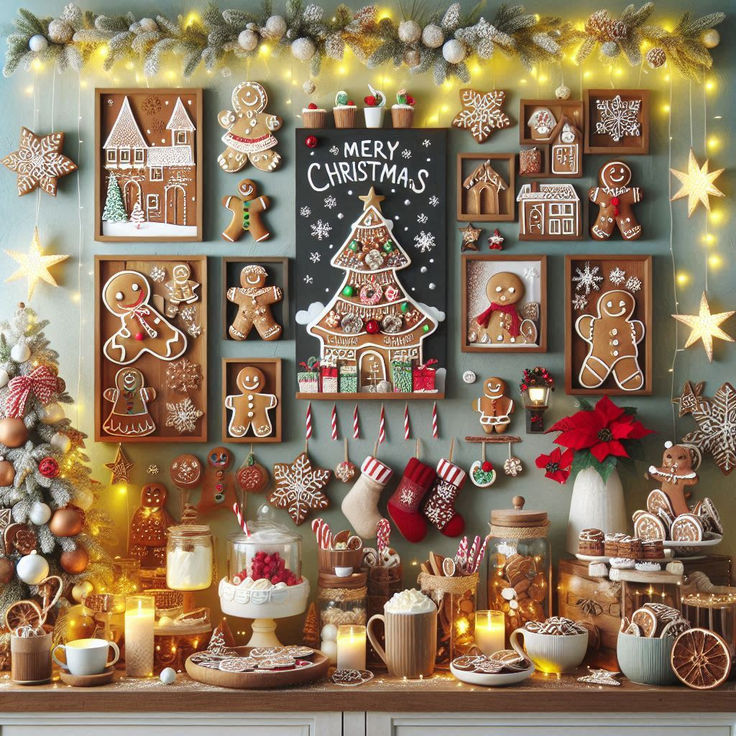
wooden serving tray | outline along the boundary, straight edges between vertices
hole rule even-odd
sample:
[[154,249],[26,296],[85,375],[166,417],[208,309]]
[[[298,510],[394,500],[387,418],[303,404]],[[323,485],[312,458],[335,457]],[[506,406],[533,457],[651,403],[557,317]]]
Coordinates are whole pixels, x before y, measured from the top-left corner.
[[[191,661],[193,654],[187,659],[185,665],[188,675],[193,679],[206,684],[227,688],[242,689],[272,689],[304,684],[326,677],[329,666],[329,659],[319,651],[315,650],[313,656],[304,659],[312,663],[306,666],[285,670],[238,672],[229,672],[204,666]],[[252,647],[241,646],[232,648],[233,656],[247,656]]]

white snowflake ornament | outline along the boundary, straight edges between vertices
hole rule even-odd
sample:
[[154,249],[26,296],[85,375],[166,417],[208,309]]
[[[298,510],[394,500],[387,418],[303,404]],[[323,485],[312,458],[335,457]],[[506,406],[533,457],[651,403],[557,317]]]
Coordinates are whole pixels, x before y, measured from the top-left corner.
[[167,413],[165,421],[165,426],[174,428],[176,432],[180,433],[195,432],[197,425],[197,420],[203,416],[204,412],[195,406],[189,397],[179,402],[166,402],[166,409]]
[[580,312],[584,312],[588,305],[588,300],[586,296],[577,292],[572,299],[572,305],[574,310]]
[[597,266],[591,266],[590,262],[586,260],[584,268],[576,267],[576,275],[572,276],[572,280],[576,285],[576,291],[584,291],[587,297],[593,291],[599,291],[601,282],[603,281],[603,277],[600,273],[600,268]]
[[612,268],[609,273],[609,281],[613,284],[617,286],[621,285],[626,280],[626,274],[624,270],[618,267]]
[[642,286],[642,282],[638,277],[634,276],[630,276],[626,281],[625,288],[631,292],[637,292],[641,290]]

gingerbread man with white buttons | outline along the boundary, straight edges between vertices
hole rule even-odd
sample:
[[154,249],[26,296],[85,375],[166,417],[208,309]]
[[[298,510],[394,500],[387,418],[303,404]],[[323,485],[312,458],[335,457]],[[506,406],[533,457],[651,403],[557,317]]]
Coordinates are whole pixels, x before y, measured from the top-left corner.
[[599,171],[599,186],[589,189],[589,200],[599,206],[599,214],[591,229],[591,237],[597,240],[608,240],[617,226],[624,240],[637,240],[641,235],[642,229],[636,218],[632,205],[641,201],[644,193],[640,187],[629,187],[632,176],[631,168],[622,161],[608,161]]
[[236,384],[241,393],[225,396],[225,407],[233,412],[228,427],[228,435],[237,438],[245,437],[250,429],[256,438],[262,438],[270,436],[273,432],[270,410],[277,406],[278,400],[276,395],[262,392],[266,384],[265,376],[261,370],[252,366],[246,366],[240,370],[236,378]]

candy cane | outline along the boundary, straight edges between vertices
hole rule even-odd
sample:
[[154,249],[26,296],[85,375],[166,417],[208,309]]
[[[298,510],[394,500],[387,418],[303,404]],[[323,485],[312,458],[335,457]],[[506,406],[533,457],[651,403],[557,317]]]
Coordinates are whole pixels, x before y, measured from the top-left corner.
[[378,439],[377,444],[380,445],[386,441],[385,416],[385,411],[382,403],[380,412],[379,423]]
[[358,409],[357,403],[354,408],[353,417],[353,439],[359,439],[360,435],[360,431]]
[[331,440],[338,440],[337,416],[336,405],[334,402],[333,405],[331,415]]
[[238,502],[233,503],[232,509],[237,519],[239,525],[246,536],[250,536],[247,525],[247,523],[244,517],[241,509]]
[[433,438],[439,438],[438,424],[437,403],[434,401],[432,411],[432,434]]
[[315,535],[318,545],[322,549],[331,549],[333,536],[329,526],[325,520],[321,518],[317,518],[312,521],[312,529]]
[[472,572],[474,565],[476,557],[478,554],[481,542],[480,536],[475,536],[474,540],[470,549],[468,556],[467,572]]
[[404,439],[409,441],[410,437],[410,423],[408,405],[406,402],[404,412]]
[[381,554],[389,548],[389,543],[391,528],[389,520],[383,517],[377,524],[376,529],[377,550]]
[[312,421],[311,402],[309,402],[307,407],[305,421],[305,439],[309,440],[312,436]]
[[460,541],[458,547],[455,559],[456,561],[462,569],[466,569],[465,568],[467,562],[468,550],[468,540],[465,535]]
[[488,537],[486,537],[483,542],[479,552],[473,566],[472,573],[478,572],[486,551],[487,545]]

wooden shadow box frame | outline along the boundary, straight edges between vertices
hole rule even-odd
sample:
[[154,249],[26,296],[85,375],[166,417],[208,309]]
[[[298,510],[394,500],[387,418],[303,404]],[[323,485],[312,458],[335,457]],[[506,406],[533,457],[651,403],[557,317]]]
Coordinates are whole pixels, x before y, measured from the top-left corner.
[[[585,89],[584,94],[584,111],[585,123],[584,154],[621,155],[644,155],[649,153],[650,140],[650,89]],[[614,142],[608,135],[595,133],[594,129],[598,116],[596,109],[596,99],[612,100],[616,95],[620,95],[623,101],[641,100],[641,106],[639,116],[641,131],[640,136],[625,136],[620,142]]]
[[[567,394],[580,395],[638,396],[651,394],[653,390],[652,383],[653,341],[652,337],[653,323],[653,294],[652,267],[653,259],[651,255],[579,254],[565,255],[565,389]],[[625,283],[617,284],[611,282],[609,276],[610,270],[617,267],[625,271],[627,277],[635,276],[641,280],[642,288],[638,291],[626,290],[634,296],[637,306],[632,318],[644,322],[645,332],[644,337],[638,345],[638,365],[644,373],[644,387],[636,392],[620,389],[610,374],[601,386],[593,389],[584,388],[579,385],[578,373],[588,351],[588,344],[575,332],[575,321],[583,314],[595,314],[597,300],[608,290],[625,288]],[[572,280],[575,267],[584,267],[586,262],[599,267],[603,280],[598,291],[592,289],[588,297],[588,306],[585,311],[575,311],[572,302],[575,292]]]
[[[226,443],[251,443],[255,444],[278,443],[282,442],[282,405],[283,401],[282,386],[282,360],[278,358],[222,358],[222,440]],[[244,437],[234,437],[227,432],[232,410],[225,408],[225,396],[239,393],[236,383],[236,378],[239,371],[246,366],[253,366],[262,371],[266,379],[264,392],[276,395],[278,404],[270,411],[274,433],[266,437],[256,437],[250,430]]]
[[[470,353],[502,354],[509,353],[534,353],[547,352],[547,255],[519,255],[510,253],[501,255],[497,254],[474,254],[461,256],[461,323],[460,327],[461,341],[461,352]],[[508,346],[491,343],[479,344],[469,342],[468,335],[469,306],[468,301],[470,294],[470,290],[468,281],[469,271],[473,264],[492,262],[496,263],[511,262],[515,261],[528,262],[531,266],[539,263],[540,294],[538,328],[538,343],[527,347],[520,345]],[[518,274],[524,280],[522,274]]]
[[[504,153],[489,152],[485,153],[457,153],[457,213],[456,220],[464,222],[510,222],[516,220],[516,198],[515,189],[516,167],[516,153]],[[467,192],[463,184],[468,175],[472,172],[473,168],[467,166],[465,162],[476,162],[480,164],[486,160],[490,161],[492,166],[497,162],[503,163],[505,171],[496,171],[505,181],[508,188],[499,194],[499,209],[506,210],[498,214],[476,214],[468,212],[467,203]]]

